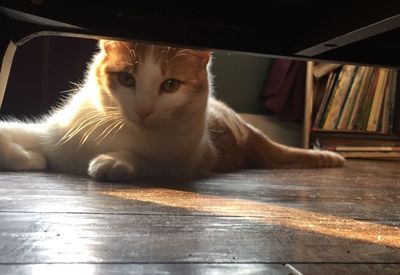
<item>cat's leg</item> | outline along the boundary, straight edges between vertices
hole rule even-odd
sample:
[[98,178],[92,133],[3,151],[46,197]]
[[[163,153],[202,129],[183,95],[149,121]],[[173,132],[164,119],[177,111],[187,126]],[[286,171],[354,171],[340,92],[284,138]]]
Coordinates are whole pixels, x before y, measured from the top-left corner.
[[[252,167],[265,168],[307,168],[330,167],[340,167],[344,165],[345,161],[343,157],[333,152],[301,149],[285,146],[272,141],[260,131],[247,123],[231,109],[222,103],[212,99],[210,102],[213,112],[209,114],[209,122],[211,129],[217,132],[213,134],[219,153],[220,162],[215,169],[218,171],[227,171],[241,167],[245,165]],[[217,135],[218,131],[230,134],[223,134]]]
[[244,148],[247,162],[251,165],[264,168],[311,168],[334,167],[343,167],[345,160],[343,157],[336,153],[328,151],[316,150],[309,150],[285,146],[272,141],[257,129],[249,126],[250,130],[249,136]]
[[126,181],[141,178],[149,178],[158,179],[166,177],[177,179],[190,179],[203,176],[208,175],[211,168],[210,167],[213,163],[212,157],[210,155],[214,154],[214,148],[207,148],[204,152],[204,159],[200,158],[202,160],[194,161],[185,155],[181,158],[177,158],[173,161],[165,159],[163,160],[151,159],[135,152],[129,151],[118,151],[99,155],[90,161],[88,168],[88,175],[96,180],[115,181]]
[[157,166],[154,162],[132,151],[118,151],[99,155],[90,161],[88,168],[88,172],[89,176],[97,180],[116,181],[124,181],[144,177],[156,177],[163,174],[162,168]]
[[89,163],[88,172],[89,176],[97,180],[121,181],[133,179],[135,175],[134,158],[133,153],[126,151],[119,151],[100,155],[96,157]]
[[0,170],[25,171],[42,170],[46,169],[46,159],[42,153],[39,145],[40,141],[40,134],[30,126],[18,123],[4,123],[0,125]]

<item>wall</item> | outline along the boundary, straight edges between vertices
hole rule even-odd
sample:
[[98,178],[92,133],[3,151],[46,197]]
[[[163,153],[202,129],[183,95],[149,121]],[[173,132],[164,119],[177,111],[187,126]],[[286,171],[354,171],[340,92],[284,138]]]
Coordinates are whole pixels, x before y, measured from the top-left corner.
[[275,116],[267,114],[267,110],[263,107],[261,97],[263,91],[266,78],[273,60],[271,58],[255,55],[239,53],[233,53],[225,51],[215,51],[212,69],[214,76],[214,84],[217,98],[223,101],[242,115],[245,120],[262,130],[270,137],[274,140],[284,144],[298,147],[302,147],[302,125],[297,123],[289,123],[278,120]]
[[216,51],[213,56],[214,56],[212,71],[215,75],[214,82],[216,89],[216,96],[240,113],[265,114],[266,110],[262,105],[261,97],[264,86],[265,80],[272,62],[272,59],[265,57],[247,54],[237,53],[233,53],[222,51]]

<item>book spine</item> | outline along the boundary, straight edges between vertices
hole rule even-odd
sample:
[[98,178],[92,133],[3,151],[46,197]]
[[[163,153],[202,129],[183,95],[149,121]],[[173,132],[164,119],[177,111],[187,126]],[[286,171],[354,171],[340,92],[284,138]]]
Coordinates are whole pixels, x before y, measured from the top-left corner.
[[363,130],[364,132],[367,128],[367,125],[369,117],[371,111],[371,107],[374,96],[375,95],[376,87],[379,75],[379,69],[375,68],[374,67],[373,72],[369,85],[366,92],[365,100],[361,109],[360,116],[356,126],[358,130]]
[[336,121],[337,123],[338,116],[342,107],[343,102],[345,95],[346,95],[348,86],[353,75],[353,73],[355,66],[350,65],[346,65],[344,66],[343,67],[343,75],[339,80],[339,82],[337,88],[335,89],[335,93],[332,99],[332,104],[330,105],[329,112],[327,116],[326,120],[323,126],[324,129],[335,129]]
[[400,152],[339,152],[340,155],[347,158],[400,158]]
[[398,74],[397,70],[393,70],[392,73],[392,77],[393,83],[391,89],[390,103],[389,110],[389,120],[388,125],[389,123],[388,129],[388,133],[393,133],[394,120],[395,114],[396,98],[398,83]]
[[378,127],[378,130],[383,133],[388,133],[389,127],[389,117],[390,103],[392,96],[392,92],[395,80],[394,79],[394,70],[389,70],[388,72],[386,89],[383,101],[382,112],[380,120],[380,127]]
[[367,125],[367,131],[377,131],[377,126],[379,121],[379,117],[381,113],[382,103],[385,91],[386,91],[386,85],[387,81],[388,69],[383,69],[383,68],[379,70],[379,75],[375,90],[373,99],[371,105],[371,110],[368,118]]
[[371,79],[372,69],[371,67],[366,67],[365,70],[364,76],[354,105],[353,110],[351,114],[347,128],[348,130],[356,129],[356,122],[357,122],[361,112],[361,107],[363,106],[363,102],[365,99],[367,88]]
[[326,110],[326,106],[330,95],[328,94],[331,92],[331,88],[333,84],[335,76],[335,72],[331,72],[333,73],[330,73],[327,81],[322,100],[320,104],[313,124],[313,128],[318,128],[318,126],[323,116],[324,111]]
[[356,101],[358,100],[358,96],[360,91],[360,87],[365,75],[366,67],[360,67],[357,72],[354,80],[354,84],[352,86],[347,99],[345,103],[342,115],[337,128],[340,129],[348,129],[349,122],[355,106]]
[[400,75],[398,72],[397,75],[397,83],[395,96],[395,100],[394,104],[395,104],[393,115],[393,120],[392,118],[393,123],[392,125],[393,131],[391,132],[396,133],[400,133],[400,91],[399,87]]
[[337,87],[340,78],[343,73],[342,74],[342,69],[340,72],[336,73],[335,72],[335,77],[331,88],[328,95],[326,107],[324,111],[323,112],[322,118],[317,128],[318,128],[322,129],[327,119],[327,117],[333,101],[333,96]]
[[322,77],[327,74],[332,72],[342,65],[338,64],[328,63],[319,63],[321,64],[314,65],[313,76],[318,79]]
[[359,66],[355,66],[351,74],[349,82],[347,86],[347,87],[344,88],[343,95],[343,99],[338,103],[340,104],[339,113],[338,113],[334,128],[336,129],[340,129],[338,127],[340,123],[342,123],[344,118],[343,115],[344,108],[348,100],[349,94],[354,85],[354,81],[356,77],[357,73],[359,69]]
[[400,147],[384,146],[328,146],[323,149],[326,149],[331,151],[342,152],[400,152]]

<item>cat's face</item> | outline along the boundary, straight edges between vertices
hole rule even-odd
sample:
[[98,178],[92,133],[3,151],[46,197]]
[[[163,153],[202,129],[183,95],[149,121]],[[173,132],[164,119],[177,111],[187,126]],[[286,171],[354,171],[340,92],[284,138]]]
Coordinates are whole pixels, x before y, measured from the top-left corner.
[[97,65],[96,76],[99,84],[103,89],[102,104],[106,106],[117,106],[125,119],[131,123],[144,127],[176,121],[180,117],[190,115],[206,108],[208,94],[208,86],[207,66],[210,56],[209,51],[201,51],[157,46],[128,42],[101,40],[100,44],[101,50],[100,61]]

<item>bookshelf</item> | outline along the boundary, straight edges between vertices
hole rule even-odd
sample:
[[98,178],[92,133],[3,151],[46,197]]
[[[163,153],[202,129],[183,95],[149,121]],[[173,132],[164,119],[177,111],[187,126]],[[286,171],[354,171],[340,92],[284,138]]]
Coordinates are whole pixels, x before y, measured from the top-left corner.
[[318,63],[310,61],[307,65],[305,110],[303,138],[303,144],[305,148],[324,149],[338,152],[348,158],[364,158],[400,160],[400,130],[399,119],[400,111],[399,78],[398,71],[394,69],[343,64]]

